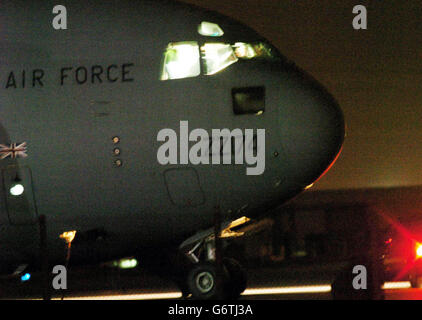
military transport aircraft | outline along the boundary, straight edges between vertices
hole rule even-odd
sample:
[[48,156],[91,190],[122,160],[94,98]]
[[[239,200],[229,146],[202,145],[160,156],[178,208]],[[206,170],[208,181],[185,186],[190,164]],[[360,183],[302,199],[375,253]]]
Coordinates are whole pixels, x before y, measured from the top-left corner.
[[[224,281],[217,281],[214,229],[216,216],[220,217],[222,230],[228,232],[234,225],[259,217],[298,194],[324,174],[340,154],[345,131],[343,114],[333,97],[315,80],[286,58],[266,40],[248,27],[221,15],[192,6],[171,1],[72,1],[65,4],[67,22],[65,30],[53,26],[55,1],[17,1],[3,1],[0,10],[0,167],[1,171],[0,206],[0,267],[4,274],[40,266],[40,257],[47,254],[50,265],[64,264],[63,237],[72,243],[72,264],[87,264],[130,256],[138,256],[141,265],[169,253],[188,258],[187,269],[174,264],[164,266],[172,271],[181,270],[183,291],[199,299],[216,298],[230,290],[230,298],[239,295],[246,285],[237,262],[225,259]],[[45,217],[46,239],[40,232],[39,216]],[[40,244],[43,240],[48,251],[40,252]],[[215,133],[226,128],[227,135]]]

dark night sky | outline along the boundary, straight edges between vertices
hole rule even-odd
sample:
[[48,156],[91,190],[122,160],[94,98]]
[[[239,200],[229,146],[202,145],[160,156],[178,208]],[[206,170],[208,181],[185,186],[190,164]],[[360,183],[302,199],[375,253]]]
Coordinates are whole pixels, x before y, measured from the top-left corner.
[[[327,87],[339,102],[345,114],[347,125],[347,136],[342,155],[330,172],[316,185],[315,189],[336,189],[422,185],[422,1],[351,1],[305,0],[299,1],[285,0],[182,0],[187,2],[220,12],[248,24],[272,42],[283,54],[306,70]],[[359,4],[365,5],[368,10],[368,30],[355,31],[352,26],[353,7]]]

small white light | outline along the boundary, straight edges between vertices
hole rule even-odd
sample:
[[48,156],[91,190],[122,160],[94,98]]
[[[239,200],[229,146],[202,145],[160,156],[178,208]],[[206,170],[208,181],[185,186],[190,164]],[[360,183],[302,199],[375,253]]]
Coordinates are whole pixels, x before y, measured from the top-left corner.
[[19,196],[23,194],[24,190],[24,188],[22,184],[15,184],[14,186],[10,188],[10,194],[13,196]]
[[118,267],[122,269],[129,269],[134,268],[138,265],[138,261],[135,259],[121,259],[118,263]]

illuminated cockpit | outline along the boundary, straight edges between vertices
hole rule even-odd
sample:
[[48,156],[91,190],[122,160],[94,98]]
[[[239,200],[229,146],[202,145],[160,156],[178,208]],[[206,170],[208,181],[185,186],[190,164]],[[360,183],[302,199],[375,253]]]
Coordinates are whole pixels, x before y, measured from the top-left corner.
[[[214,41],[205,42],[201,47],[197,41],[186,41],[182,42],[170,42],[165,50],[160,78],[162,81],[195,77],[199,76],[202,70],[202,75],[211,76],[225,69],[241,60],[262,59],[272,60],[276,58],[276,54],[271,46],[263,42],[251,43],[237,42],[233,44]],[[224,33],[222,29],[216,24],[206,22],[202,22],[198,28],[198,33],[204,36],[211,37],[221,37]]]

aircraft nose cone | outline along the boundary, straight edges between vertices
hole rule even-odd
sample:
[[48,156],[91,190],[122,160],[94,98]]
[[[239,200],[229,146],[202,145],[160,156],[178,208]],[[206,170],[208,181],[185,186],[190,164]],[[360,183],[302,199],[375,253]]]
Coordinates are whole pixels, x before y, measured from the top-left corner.
[[345,126],[344,117],[339,105],[327,90],[321,86],[318,82],[301,71],[294,70],[295,76],[293,81],[285,83],[283,87],[284,94],[281,98],[280,108],[281,136],[283,147],[288,157],[290,178],[301,185],[306,186],[314,182],[326,171],[335,160],[341,150],[345,134]]

